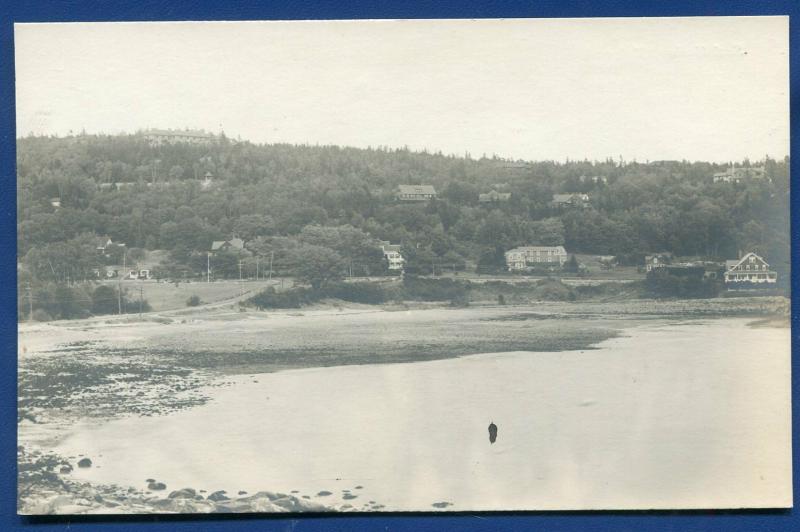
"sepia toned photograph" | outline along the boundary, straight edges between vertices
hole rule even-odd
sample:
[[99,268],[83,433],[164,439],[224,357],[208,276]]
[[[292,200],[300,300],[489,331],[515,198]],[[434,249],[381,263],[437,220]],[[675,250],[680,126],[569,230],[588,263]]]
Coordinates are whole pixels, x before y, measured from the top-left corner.
[[17,512],[23,515],[758,509],[792,507],[789,154],[789,18],[753,17],[74,23],[14,24],[17,179]]

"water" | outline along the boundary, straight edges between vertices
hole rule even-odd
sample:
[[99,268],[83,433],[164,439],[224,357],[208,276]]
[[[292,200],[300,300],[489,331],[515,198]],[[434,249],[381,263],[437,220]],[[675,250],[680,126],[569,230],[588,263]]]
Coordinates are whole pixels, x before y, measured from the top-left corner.
[[[208,390],[214,399],[206,405],[162,417],[122,419],[104,424],[78,424],[54,451],[66,456],[90,455],[96,467],[74,471],[75,478],[144,488],[148,477],[165,482],[170,490],[185,487],[209,490],[298,492],[330,505],[351,504],[358,508],[371,499],[391,510],[434,510],[433,503],[449,502],[448,510],[530,509],[771,507],[791,505],[789,329],[749,329],[741,318],[681,324],[658,323],[626,330],[628,336],[604,342],[599,350],[547,353],[499,353],[430,362],[309,369],[231,378],[236,385]],[[496,443],[490,445],[487,428],[491,421],[499,427]],[[315,496],[322,489],[333,493],[327,497]],[[358,497],[344,500],[345,489]]]

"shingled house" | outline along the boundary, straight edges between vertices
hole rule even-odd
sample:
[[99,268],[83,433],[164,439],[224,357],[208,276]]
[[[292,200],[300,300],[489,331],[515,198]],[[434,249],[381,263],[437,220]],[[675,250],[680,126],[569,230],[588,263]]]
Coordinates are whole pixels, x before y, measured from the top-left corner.
[[589,206],[589,195],[582,193],[570,193],[568,194],[554,194],[551,202],[550,203],[551,206],[559,209],[579,207],[584,208]]

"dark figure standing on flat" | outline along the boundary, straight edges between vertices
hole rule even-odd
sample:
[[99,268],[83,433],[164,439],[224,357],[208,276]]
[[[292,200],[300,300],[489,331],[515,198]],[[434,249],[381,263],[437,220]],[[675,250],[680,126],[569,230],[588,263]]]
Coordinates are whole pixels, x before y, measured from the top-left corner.
[[488,428],[489,434],[489,440],[492,445],[495,441],[496,441],[498,429],[496,425],[492,422],[491,422]]

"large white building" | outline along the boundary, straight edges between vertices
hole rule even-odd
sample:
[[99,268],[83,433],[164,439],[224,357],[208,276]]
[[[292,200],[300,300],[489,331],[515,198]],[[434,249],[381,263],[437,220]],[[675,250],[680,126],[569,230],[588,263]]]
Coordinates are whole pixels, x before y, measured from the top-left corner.
[[522,246],[509,250],[505,254],[506,263],[509,271],[524,271],[527,269],[539,266],[562,266],[569,256],[563,246]]

